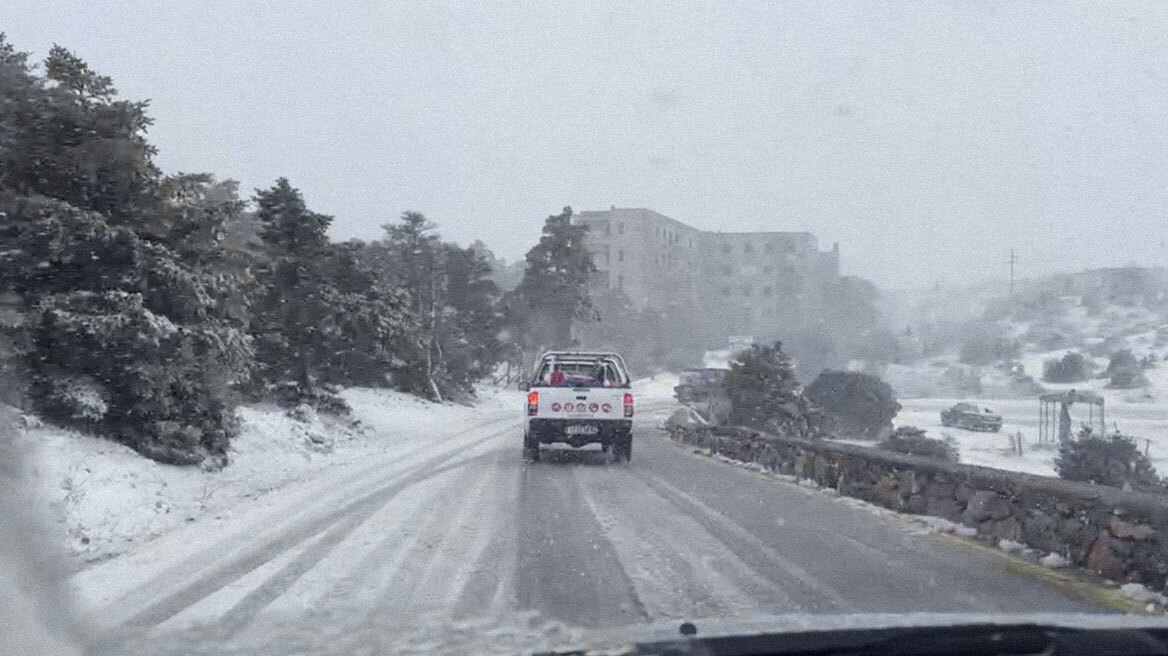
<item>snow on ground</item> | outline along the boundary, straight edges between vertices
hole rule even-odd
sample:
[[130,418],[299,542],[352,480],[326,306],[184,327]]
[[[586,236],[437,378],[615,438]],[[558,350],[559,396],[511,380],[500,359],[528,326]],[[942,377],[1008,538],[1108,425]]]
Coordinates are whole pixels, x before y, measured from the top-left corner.
[[229,465],[219,472],[155,463],[114,442],[36,423],[22,430],[18,440],[29,455],[30,475],[37,495],[66,532],[74,554],[87,563],[117,556],[188,522],[225,520],[239,505],[251,503],[271,491],[312,476],[325,468],[358,463],[371,454],[406,449],[466,426],[516,414],[521,402],[519,392],[489,388],[481,390],[476,406],[431,403],[410,395],[383,389],[349,389],[342,394],[352,407],[354,421],[310,416],[303,422],[274,406],[246,406],[238,409],[243,430],[232,442]]
[[[941,439],[949,437],[956,441],[963,463],[1054,476],[1053,460],[1056,450],[1037,448],[1039,416],[1038,399],[951,399],[900,399],[902,409],[894,420],[895,425],[909,425],[924,429],[929,436]],[[1158,471],[1168,472],[1168,408],[1159,404],[1131,403],[1108,399],[1105,406],[1108,427],[1118,426],[1123,433],[1137,438],[1141,449],[1148,448],[1150,458]],[[940,411],[962,400],[971,401],[990,408],[1003,416],[1003,426],[999,433],[976,432],[941,426]],[[1011,454],[1009,436],[1018,432],[1023,434],[1023,452],[1021,456]],[[1072,413],[1076,420],[1087,421],[1085,408],[1072,406]]]
[[674,388],[678,383],[678,375],[670,373],[660,373],[648,378],[644,378],[633,381],[632,385],[635,398],[640,400],[657,402],[666,401],[674,397]]
[[[1162,361],[1168,346],[1156,340],[1157,332],[1163,333],[1167,325],[1157,313],[1140,308],[1108,306],[1092,317],[1076,296],[1064,298],[1065,311],[1055,325],[1024,321],[999,323],[1017,340],[1054,330],[1079,346],[1041,351],[1035,343],[1023,343],[1023,353],[1018,359],[1025,371],[1048,392],[1072,390],[1095,392],[1104,398],[1107,428],[1135,437],[1159,471],[1168,472],[1168,410],[1161,401],[1168,399],[1168,361]],[[993,367],[975,367],[959,364],[956,351],[906,364],[889,366],[880,374],[896,391],[903,408],[894,421],[898,425],[912,425],[926,430],[929,436],[937,438],[951,437],[956,443],[965,463],[1053,476],[1055,450],[1037,447],[1039,417],[1038,390],[1010,384],[1008,374]],[[1064,384],[1041,382],[1044,363],[1076,350],[1085,356],[1097,374],[1107,369],[1110,354],[1122,348],[1129,348],[1137,358],[1156,354],[1156,365],[1143,371],[1150,385],[1137,389],[1108,389],[1109,378],[1094,377],[1080,382]],[[940,411],[961,400],[989,407],[1004,417],[1001,433],[982,433],[941,427]],[[1076,425],[1088,420],[1087,405],[1081,403],[1070,408]],[[1023,437],[1023,454],[1017,455],[1011,452],[1009,436],[1020,432]],[[967,393],[970,378],[975,376],[982,390],[977,394]]]

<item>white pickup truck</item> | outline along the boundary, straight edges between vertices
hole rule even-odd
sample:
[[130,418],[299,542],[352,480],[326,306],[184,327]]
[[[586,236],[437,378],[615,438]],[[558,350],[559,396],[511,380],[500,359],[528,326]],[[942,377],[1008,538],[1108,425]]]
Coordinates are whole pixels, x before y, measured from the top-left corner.
[[554,351],[545,353],[536,361],[530,380],[524,385],[528,391],[525,406],[524,456],[531,460],[539,460],[541,444],[565,443],[575,448],[598,443],[610,460],[629,462],[631,455],[634,403],[629,373],[621,356],[616,353]]

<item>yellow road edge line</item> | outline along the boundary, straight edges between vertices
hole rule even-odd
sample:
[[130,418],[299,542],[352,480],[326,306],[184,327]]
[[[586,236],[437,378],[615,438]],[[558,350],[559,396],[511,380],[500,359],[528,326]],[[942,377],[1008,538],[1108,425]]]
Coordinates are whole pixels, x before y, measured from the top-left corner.
[[1094,604],[1106,609],[1121,612],[1160,616],[1165,615],[1163,611],[1148,612],[1146,602],[1141,602],[1125,596],[1118,589],[1088,580],[1072,571],[1068,573],[1029,562],[999,549],[971,538],[945,533],[938,533],[941,537],[999,559],[1003,561],[1007,571],[1039,579],[1051,585],[1071,598]]

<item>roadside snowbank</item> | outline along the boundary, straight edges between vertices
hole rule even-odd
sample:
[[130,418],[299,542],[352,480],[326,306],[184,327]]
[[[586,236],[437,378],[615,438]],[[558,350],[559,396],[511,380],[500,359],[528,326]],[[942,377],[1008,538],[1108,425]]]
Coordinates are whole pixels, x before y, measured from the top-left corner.
[[229,453],[230,465],[218,472],[155,463],[114,442],[32,422],[17,437],[18,446],[27,454],[34,496],[66,535],[73,554],[87,564],[116,556],[189,522],[224,520],[235,508],[291,483],[314,476],[324,468],[358,463],[370,454],[390,452],[441,437],[447,431],[496,417],[511,417],[520,405],[517,392],[484,388],[475,407],[431,403],[409,395],[382,389],[350,389],[341,394],[354,410],[352,421],[309,415],[301,422],[275,406],[247,406],[237,409],[243,426]]

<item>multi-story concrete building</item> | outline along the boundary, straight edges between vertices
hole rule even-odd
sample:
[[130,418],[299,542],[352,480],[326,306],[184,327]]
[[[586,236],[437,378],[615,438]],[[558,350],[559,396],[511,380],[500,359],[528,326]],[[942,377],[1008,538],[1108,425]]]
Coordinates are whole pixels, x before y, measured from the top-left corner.
[[623,291],[638,308],[649,307],[665,311],[674,308],[709,316],[719,330],[767,336],[779,324],[790,324],[794,314],[813,309],[819,302],[818,285],[839,278],[839,252],[837,243],[830,251],[820,252],[816,236],[806,232],[713,232],[700,230],[646,208],[614,208],[604,211],[583,211],[574,220],[589,227],[589,246],[598,270],[595,281],[598,286]]

